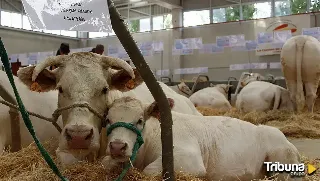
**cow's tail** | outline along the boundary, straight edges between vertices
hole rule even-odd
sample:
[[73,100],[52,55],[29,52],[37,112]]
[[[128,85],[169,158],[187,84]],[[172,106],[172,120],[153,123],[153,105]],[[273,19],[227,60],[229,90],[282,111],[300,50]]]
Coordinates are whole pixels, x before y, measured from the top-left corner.
[[281,91],[278,87],[276,91],[275,90],[274,101],[273,110],[277,110],[280,106],[281,98]]
[[296,81],[297,79],[296,86],[296,102],[297,110],[298,112],[302,110],[305,104],[305,99],[303,87],[302,74],[302,62],[303,58],[304,46],[306,42],[306,38],[296,39],[296,62],[297,74]]

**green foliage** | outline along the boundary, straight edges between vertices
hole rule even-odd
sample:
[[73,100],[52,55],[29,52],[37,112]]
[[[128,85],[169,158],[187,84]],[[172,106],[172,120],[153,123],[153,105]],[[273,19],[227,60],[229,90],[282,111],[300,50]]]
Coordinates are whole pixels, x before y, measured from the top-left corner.
[[320,11],[320,0],[311,0],[311,5],[310,9],[312,12],[316,12]]
[[140,28],[140,20],[130,20],[129,24],[128,25],[129,31],[134,33],[135,32],[139,32]]
[[[239,21],[240,19],[240,6],[232,6],[234,7],[230,7],[226,8],[226,21]],[[254,7],[254,4],[250,4],[248,5],[244,5],[242,6],[243,14],[243,19],[246,20],[253,19],[253,17],[257,10],[258,9]]]

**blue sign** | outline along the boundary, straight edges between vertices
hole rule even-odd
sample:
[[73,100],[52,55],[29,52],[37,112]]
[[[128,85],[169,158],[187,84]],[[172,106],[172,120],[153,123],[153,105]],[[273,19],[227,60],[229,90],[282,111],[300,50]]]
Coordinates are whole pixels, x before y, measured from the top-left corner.
[[211,52],[214,53],[219,53],[224,52],[224,47],[220,47],[215,44],[212,44],[212,47]]
[[247,50],[246,46],[234,46],[230,49],[233,51],[247,51]]
[[246,47],[248,51],[255,50],[256,50],[258,46],[257,42],[253,40],[248,40],[250,41],[246,41]]
[[229,47],[230,45],[230,40],[229,36],[217,36],[216,39],[216,45],[220,47]]
[[265,32],[262,32],[258,33],[258,39],[257,37],[258,41],[258,44],[271,43],[273,42],[273,33]]
[[313,36],[313,37],[318,38],[320,36],[320,32],[318,27],[313,27],[315,28],[303,28],[302,31],[302,35],[306,35]]

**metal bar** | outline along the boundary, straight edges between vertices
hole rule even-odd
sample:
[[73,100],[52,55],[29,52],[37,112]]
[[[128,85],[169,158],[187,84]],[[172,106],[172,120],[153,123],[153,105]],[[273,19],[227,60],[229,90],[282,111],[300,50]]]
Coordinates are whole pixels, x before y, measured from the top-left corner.
[[131,9],[129,10],[137,13],[139,13],[146,16],[149,16],[152,15],[144,12],[142,12],[138,10],[133,9],[129,8]]
[[213,11],[212,4],[212,0],[210,0],[210,7],[209,11],[210,17],[210,24],[213,23]]
[[275,17],[276,16],[275,13],[275,0],[271,0],[271,17]]
[[240,12],[240,20],[243,20],[243,9],[242,0],[240,0],[240,7],[239,12],[240,10],[239,14]]
[[225,0],[228,2],[235,3],[235,4],[239,4],[241,2],[239,1],[229,0]]
[[156,3],[152,3],[148,4],[140,5],[132,6],[132,4],[128,4],[128,6],[127,7],[117,8],[117,10],[124,10],[130,8],[132,9],[133,8],[145,7],[149,5],[156,5]]
[[307,12],[310,12],[311,4],[311,0],[307,0]]

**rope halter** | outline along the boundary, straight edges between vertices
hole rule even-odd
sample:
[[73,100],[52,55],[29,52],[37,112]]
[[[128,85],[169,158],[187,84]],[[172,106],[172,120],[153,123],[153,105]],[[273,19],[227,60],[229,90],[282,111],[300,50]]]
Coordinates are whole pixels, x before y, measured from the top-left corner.
[[[144,142],[142,135],[142,131],[144,130],[145,124],[144,122],[142,130],[139,130],[135,125],[131,123],[121,122],[117,122],[115,123],[110,125],[107,129],[107,136],[109,136],[114,129],[118,127],[123,127],[128,129],[134,132],[137,136],[136,141],[133,148],[132,155],[130,158],[131,163],[132,162],[136,159],[137,153],[139,149]],[[131,166],[131,164],[129,163],[127,163],[124,168],[124,169],[121,174],[120,174],[116,180],[117,181],[121,181]]]

